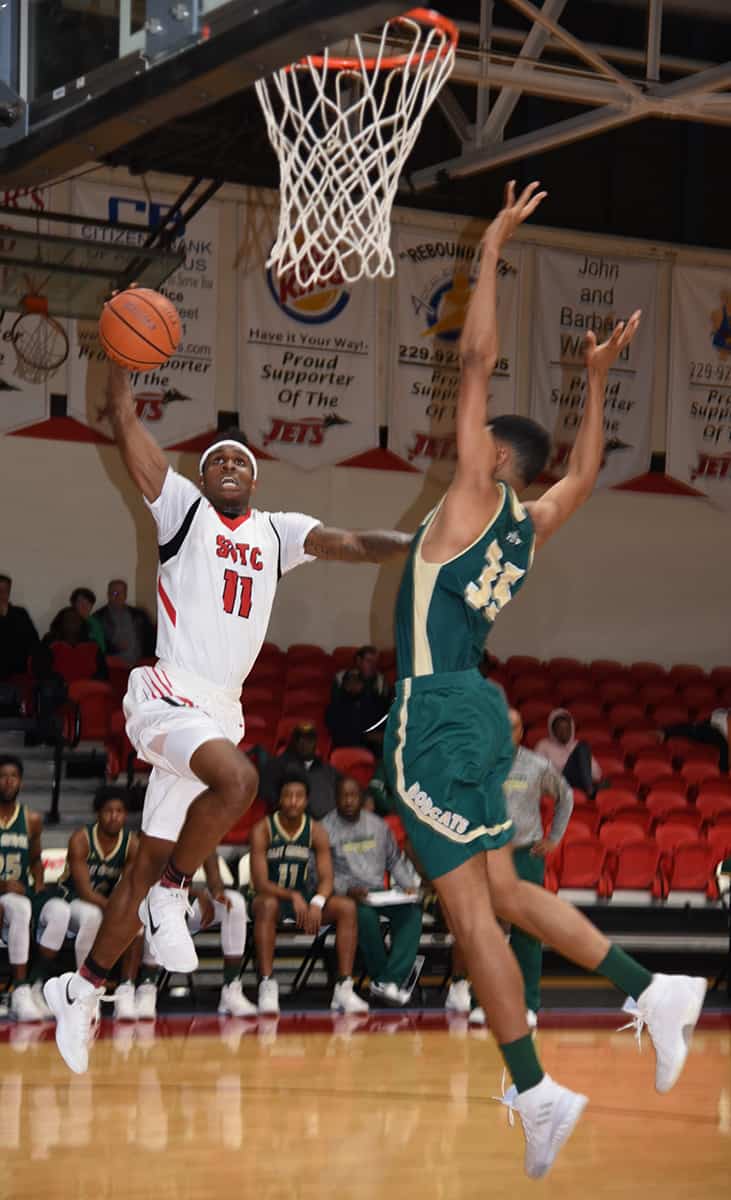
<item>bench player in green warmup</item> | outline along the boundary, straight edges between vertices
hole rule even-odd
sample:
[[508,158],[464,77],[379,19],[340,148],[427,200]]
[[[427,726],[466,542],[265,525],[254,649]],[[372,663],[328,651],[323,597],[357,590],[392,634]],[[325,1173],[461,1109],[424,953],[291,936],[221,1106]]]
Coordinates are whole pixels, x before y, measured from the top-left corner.
[[526,1024],[522,978],[495,917],[524,929],[588,970],[600,972],[634,999],[656,1049],[656,1090],[669,1091],[681,1072],[705,993],[706,979],[653,975],[614,945],[574,908],[536,885],[517,879],[509,843],[513,834],[501,788],[514,758],[504,695],[477,670],[488,632],[499,612],[524,582],[535,552],[590,496],[602,464],[604,395],[608,371],[639,328],[640,312],[618,325],[602,346],[590,332],[585,343],[587,378],[585,407],[565,477],[533,503],[521,504],[516,494],[540,474],[548,455],[549,437],[537,423],[514,415],[487,419],[489,380],[497,360],[496,274],[502,247],[545,196],[534,182],[517,199],[510,183],[503,208],[484,234],[479,276],[467,311],[460,344],[460,381],[457,405],[457,466],[452,484],[415,536],[399,590],[396,619],[399,679],[385,734],[384,757],[410,842],[435,887],[466,960],[479,1003],[490,1015],[491,1027],[514,1083],[505,1100],[519,1112],[526,1140],[525,1170],[532,1177],[544,1176],[579,1118],[587,1100],[554,1082],[542,1069]]
[[[330,1007],[347,1013],[367,1013],[368,1005],[354,992],[351,974],[357,945],[357,908],[351,898],[333,895],[333,869],[329,842],[325,828],[306,813],[309,791],[308,773],[292,768],[285,775],[281,785],[278,810],[255,825],[252,831],[250,860],[251,880],[256,896],[253,903],[254,933],[260,977],[258,996],[258,1013],[272,1015],[279,1013],[278,986],[272,975],[277,920],[291,918],[297,927],[314,936],[318,933],[322,923],[334,925],[338,968],[338,976]],[[317,892],[314,887],[309,868],[310,854],[314,855],[317,874]]]

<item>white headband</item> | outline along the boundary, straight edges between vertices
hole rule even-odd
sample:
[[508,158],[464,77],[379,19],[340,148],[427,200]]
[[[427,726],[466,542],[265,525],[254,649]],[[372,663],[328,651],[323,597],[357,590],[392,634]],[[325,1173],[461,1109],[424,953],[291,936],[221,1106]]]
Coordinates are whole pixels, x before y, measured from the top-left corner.
[[206,449],[201,456],[199,464],[199,473],[203,475],[204,466],[205,462],[211,453],[224,446],[230,445],[234,446],[247,457],[251,465],[254,480],[256,480],[258,472],[257,461],[252,452],[245,446],[241,443],[224,438]]

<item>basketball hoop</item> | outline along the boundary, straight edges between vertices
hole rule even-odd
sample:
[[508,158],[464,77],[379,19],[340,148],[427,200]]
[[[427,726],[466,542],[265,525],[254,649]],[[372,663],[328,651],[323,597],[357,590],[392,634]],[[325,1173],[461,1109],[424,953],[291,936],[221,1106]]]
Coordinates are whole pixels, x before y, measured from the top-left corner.
[[450,20],[431,10],[417,8],[388,21],[376,39],[375,53],[366,54],[366,35],[356,35],[352,40],[353,55],[337,56],[328,50],[290,65],[254,85],[267,123],[268,136],[279,160],[281,198],[278,233],[266,266],[275,266],[280,276],[291,272],[301,289],[324,283],[353,282],[360,278],[393,277],[395,267],[390,245],[390,216],[400,176],[422,126],[425,115],[453,69],[459,31]]
[[69,350],[68,338],[60,323],[48,315],[48,305],[45,298],[36,294],[28,294],[21,299],[22,313],[15,321],[10,332],[10,338],[16,357],[15,375],[23,381],[36,384],[42,383],[55,373],[66,360]]

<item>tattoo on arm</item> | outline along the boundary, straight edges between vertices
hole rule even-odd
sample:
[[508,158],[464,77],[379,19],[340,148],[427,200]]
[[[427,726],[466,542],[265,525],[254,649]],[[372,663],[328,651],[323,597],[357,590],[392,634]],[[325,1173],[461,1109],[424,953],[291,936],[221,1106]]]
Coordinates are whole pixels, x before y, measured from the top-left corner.
[[320,559],[357,563],[362,562],[379,563],[406,552],[412,540],[412,535],[399,531],[346,531],[317,525],[307,536],[304,547],[306,552]]

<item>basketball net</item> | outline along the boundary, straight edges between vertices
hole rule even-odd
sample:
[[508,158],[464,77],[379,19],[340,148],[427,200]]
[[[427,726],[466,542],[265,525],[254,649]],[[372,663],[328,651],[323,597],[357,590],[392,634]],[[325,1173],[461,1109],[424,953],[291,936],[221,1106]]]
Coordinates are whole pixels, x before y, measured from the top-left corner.
[[390,244],[391,212],[400,177],[427,112],[453,69],[458,35],[454,23],[427,9],[414,9],[387,22],[368,56],[365,48],[366,38],[357,34],[352,40],[353,56],[339,58],[331,50],[299,60],[254,85],[266,120],[269,139],[278,157],[280,169],[280,210],[277,237],[266,264],[281,276],[291,273],[300,287],[394,276],[395,266]]
[[43,383],[65,362],[69,349],[68,337],[58,321],[48,316],[48,306],[45,297],[30,293],[21,299],[22,313],[16,320],[11,330],[10,339],[16,356],[15,375],[23,381],[35,384]]

